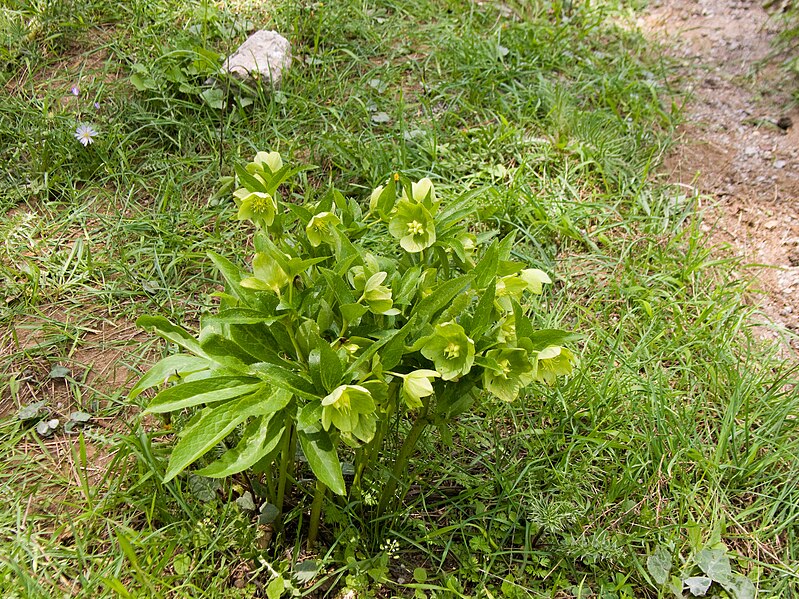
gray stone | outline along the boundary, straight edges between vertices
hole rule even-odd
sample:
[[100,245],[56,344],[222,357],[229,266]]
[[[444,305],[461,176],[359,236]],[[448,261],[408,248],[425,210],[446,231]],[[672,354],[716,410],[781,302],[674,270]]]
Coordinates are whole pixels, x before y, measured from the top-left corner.
[[275,31],[259,30],[250,36],[223,64],[222,72],[228,72],[242,79],[254,79],[262,77],[270,80],[273,86],[279,86],[284,70],[289,68],[291,64],[291,50],[289,41]]

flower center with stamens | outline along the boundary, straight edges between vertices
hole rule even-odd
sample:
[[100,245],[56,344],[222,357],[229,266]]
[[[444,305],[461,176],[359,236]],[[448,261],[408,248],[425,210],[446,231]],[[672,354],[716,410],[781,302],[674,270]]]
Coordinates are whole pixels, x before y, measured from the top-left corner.
[[444,355],[446,359],[454,359],[459,357],[461,348],[458,344],[454,343],[450,343],[443,351]]
[[414,221],[409,222],[407,226],[408,234],[413,235],[421,235],[424,231],[424,226],[416,220],[412,220]]
[[501,377],[507,378],[511,371],[510,365],[508,360],[502,360],[498,363],[502,369]]
[[258,195],[255,198],[252,203],[252,207],[253,211],[259,213],[266,212],[269,210],[270,204],[269,198]]

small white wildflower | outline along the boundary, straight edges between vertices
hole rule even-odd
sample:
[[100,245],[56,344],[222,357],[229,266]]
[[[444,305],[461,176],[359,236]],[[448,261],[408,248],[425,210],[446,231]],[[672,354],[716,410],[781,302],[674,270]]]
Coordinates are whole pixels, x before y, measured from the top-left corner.
[[94,142],[94,138],[99,134],[94,128],[89,125],[79,125],[76,130],[74,134],[76,138],[82,145],[87,146]]

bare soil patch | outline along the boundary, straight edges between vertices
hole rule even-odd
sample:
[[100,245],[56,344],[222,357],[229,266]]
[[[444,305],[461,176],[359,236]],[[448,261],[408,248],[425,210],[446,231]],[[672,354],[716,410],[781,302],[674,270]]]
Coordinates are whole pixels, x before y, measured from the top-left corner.
[[[658,0],[638,22],[644,33],[661,42],[671,58],[678,60],[681,83],[690,93],[678,148],[665,161],[665,171],[672,182],[692,186],[711,199],[705,215],[708,244],[725,244],[748,265],[746,276],[755,276],[762,293],[753,298],[765,320],[788,332],[788,343],[797,351],[799,327],[799,110],[789,94],[798,84],[778,67],[782,59],[774,54],[773,40],[779,28],[757,1],[741,0]],[[763,336],[778,337],[774,326]]]

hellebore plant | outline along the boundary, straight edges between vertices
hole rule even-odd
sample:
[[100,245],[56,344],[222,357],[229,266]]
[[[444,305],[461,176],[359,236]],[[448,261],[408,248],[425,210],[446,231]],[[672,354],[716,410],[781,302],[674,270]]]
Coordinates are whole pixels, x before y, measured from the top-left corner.
[[[381,459],[391,463],[376,510],[381,515],[403,498],[396,488],[407,483],[408,462],[422,433],[432,424],[443,429],[478,400],[515,402],[534,381],[550,384],[572,372],[577,357],[563,345],[573,336],[560,330],[535,330],[526,312],[532,299],[551,279],[543,272],[511,258],[512,235],[498,241],[491,232],[475,236],[466,229],[466,219],[475,211],[469,194],[448,203],[439,200],[430,179],[413,182],[398,173],[371,194],[368,213],[334,189],[311,204],[283,203],[277,188],[299,170],[285,166],[279,154],[262,152],[227,181],[238,207],[238,218],[252,222],[256,230],[251,268],[242,268],[218,254],[209,254],[226,284],[215,313],[202,317],[196,336],[159,316],[143,316],[137,322],[184,350],[155,364],[130,393],[133,398],[150,388],[166,385],[149,401],[148,413],[185,413],[188,418],[171,453],[164,479],[168,482],[199,460],[198,475],[225,477],[245,472],[253,494],[282,512],[289,482],[298,480],[297,445],[316,481],[308,539],[315,542],[326,492],[362,499],[364,477],[379,478]],[[342,456],[355,467],[348,491],[342,469]],[[408,431],[399,443],[390,438],[402,430]]]

